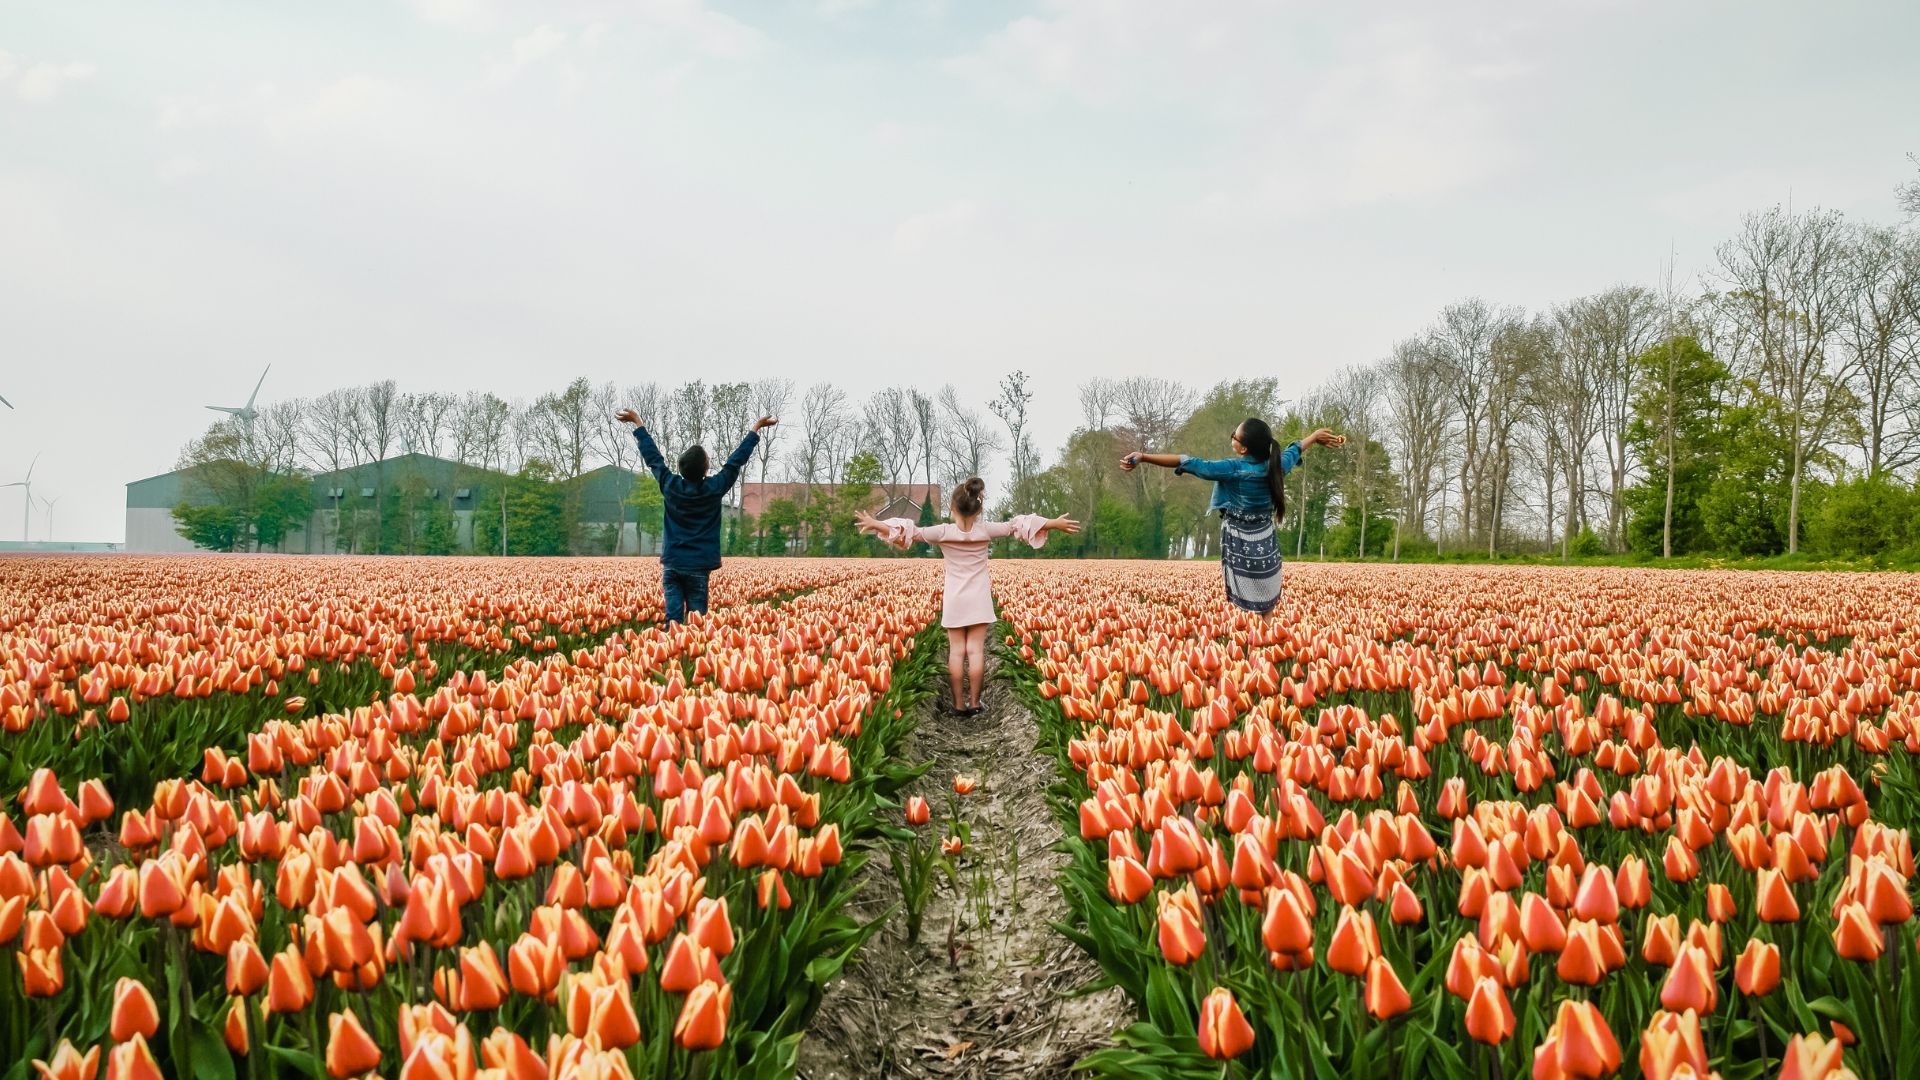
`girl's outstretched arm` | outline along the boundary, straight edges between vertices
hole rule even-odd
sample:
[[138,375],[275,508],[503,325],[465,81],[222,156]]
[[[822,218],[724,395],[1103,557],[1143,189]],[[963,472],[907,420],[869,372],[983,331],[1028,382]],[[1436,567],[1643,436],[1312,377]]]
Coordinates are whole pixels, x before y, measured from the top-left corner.
[[904,550],[910,547],[915,540],[919,539],[919,531],[914,523],[905,519],[879,519],[864,511],[857,511],[854,518],[859,532],[874,536],[895,547]]
[[1173,454],[1159,454],[1136,451],[1124,456],[1119,464],[1124,471],[1132,471],[1140,462],[1167,468],[1177,468],[1181,462],[1181,456]]

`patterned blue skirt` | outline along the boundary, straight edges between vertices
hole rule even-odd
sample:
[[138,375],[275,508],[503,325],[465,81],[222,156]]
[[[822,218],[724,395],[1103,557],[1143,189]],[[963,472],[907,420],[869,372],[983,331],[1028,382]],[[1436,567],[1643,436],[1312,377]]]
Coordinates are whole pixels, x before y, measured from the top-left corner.
[[1281,594],[1282,567],[1274,520],[1272,515],[1244,516],[1222,512],[1221,561],[1228,599],[1238,608],[1262,614],[1269,612],[1276,606]]

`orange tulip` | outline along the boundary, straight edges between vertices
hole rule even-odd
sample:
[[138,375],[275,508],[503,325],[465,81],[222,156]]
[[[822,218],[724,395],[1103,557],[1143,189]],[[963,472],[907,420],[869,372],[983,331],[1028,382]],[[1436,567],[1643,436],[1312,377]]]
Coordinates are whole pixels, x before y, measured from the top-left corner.
[[247,1014],[248,1004],[245,998],[236,997],[231,999],[222,1030],[223,1040],[231,1052],[237,1055],[245,1056],[250,1052],[251,1046]]
[[1689,1011],[1679,1013],[1656,1010],[1642,1036],[1640,1062],[1641,1074],[1649,1080],[1674,1080],[1679,1076],[1698,1078],[1708,1076],[1708,1060],[1696,1013]]
[[1158,916],[1158,941],[1163,957],[1173,964],[1183,966],[1190,963],[1204,952],[1206,945],[1204,930],[1192,913],[1183,905],[1170,901],[1167,894],[1162,894]]
[[157,1030],[159,1020],[157,1006],[152,995],[144,983],[122,976],[116,984],[113,996],[109,1029],[110,1037],[116,1042],[127,1042],[135,1033],[151,1038]]
[[1465,1022],[1469,1035],[1477,1041],[1491,1045],[1498,1045],[1512,1035],[1515,1025],[1515,1017],[1505,992],[1492,977],[1483,976],[1477,979],[1467,1006]]
[[1377,1019],[1385,1020],[1397,1015],[1411,1007],[1411,999],[1394,969],[1383,956],[1375,956],[1369,964],[1365,992],[1365,1006],[1370,1014]]
[[916,795],[908,798],[905,808],[905,819],[909,825],[917,826],[926,824],[930,819],[930,811],[926,798]]
[[378,1067],[382,1058],[379,1048],[360,1022],[356,1013],[352,1009],[334,1013],[328,1019],[328,1040],[325,1055],[325,1066],[328,1074],[338,1080],[368,1072]]
[[22,951],[17,958],[21,971],[25,993],[31,997],[50,997],[58,994],[65,984],[60,949],[56,947],[51,949],[31,948]]
[[1863,906],[1857,903],[1846,903],[1840,909],[1832,936],[1835,948],[1842,958],[1869,963],[1878,959],[1884,948],[1882,936]]
[[1559,1005],[1555,1021],[1534,1056],[1534,1077],[1539,1080],[1547,1077],[1592,1080],[1610,1075],[1621,1067],[1622,1057],[1617,1041],[1598,1009],[1591,1002],[1563,1000]]
[[135,1033],[129,1041],[123,1042],[113,1048],[107,1058],[106,1080],[163,1080],[163,1076],[144,1036]]
[[1771,868],[1761,868],[1758,873],[1758,882],[1756,890],[1756,913],[1762,921],[1770,923],[1782,923],[1797,922],[1801,914],[1800,908],[1784,875]]
[[977,782],[976,778],[969,776],[956,774],[953,781],[953,790],[958,794],[964,796],[969,794],[975,789]]
[[1223,987],[1215,987],[1202,1002],[1198,1024],[1198,1033],[1201,1050],[1209,1057],[1218,1060],[1230,1060],[1246,1052],[1254,1044],[1255,1034],[1230,991]]
[[69,1040],[62,1038],[51,1063],[41,1060],[34,1060],[32,1064],[42,1080],[93,1080],[99,1067],[100,1050],[98,1046],[92,1047],[83,1056]]
[[232,944],[227,950],[225,980],[229,995],[248,996],[258,991],[269,977],[267,962],[253,939],[244,937]]
[[1152,877],[1138,860],[1123,855],[1108,861],[1108,895],[1121,903],[1130,904],[1137,903],[1152,891],[1154,882]]
[[1781,978],[1781,958],[1778,946],[1752,938],[1736,961],[1735,970],[1736,984],[1742,993],[1752,997],[1764,997],[1776,988]]
[[1851,1076],[1850,1072],[1842,1073],[1844,1045],[1839,1037],[1828,1041],[1817,1034],[1796,1035],[1788,1042],[1779,1076],[1780,1080],[1832,1080],[1836,1075]]
[[1371,960],[1379,951],[1378,935],[1370,913],[1358,912],[1354,907],[1344,907],[1327,947],[1327,963],[1332,970],[1358,977],[1365,974]]
[[1716,923],[1724,923],[1730,921],[1735,913],[1730,891],[1723,883],[1713,883],[1708,885],[1707,898],[1707,908],[1710,920]]
[[271,963],[267,986],[267,1012],[283,1014],[297,1012],[306,1007],[313,1000],[315,989],[313,979],[298,952],[290,944],[288,949],[275,955]]
[[638,1017],[634,1009],[630,987],[624,982],[596,987],[590,992],[587,1019],[584,1031],[578,1034],[596,1036],[603,1047],[623,1049],[639,1041],[641,1033]]
[[675,1023],[674,1038],[677,1045],[688,1050],[705,1050],[717,1047],[724,1041],[731,1000],[731,986],[704,981],[687,994]]
[[1687,945],[1680,950],[1661,990],[1661,1003],[1667,1010],[1679,1012],[1691,1011],[1709,1015],[1716,1010],[1718,990],[1711,961],[1706,952],[1697,946]]

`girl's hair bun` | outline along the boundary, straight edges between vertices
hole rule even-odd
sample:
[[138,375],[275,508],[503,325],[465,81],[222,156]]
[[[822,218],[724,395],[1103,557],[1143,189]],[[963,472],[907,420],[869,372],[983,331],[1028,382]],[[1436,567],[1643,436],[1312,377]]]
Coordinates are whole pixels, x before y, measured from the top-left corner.
[[970,478],[954,490],[951,497],[952,509],[957,516],[970,517],[978,515],[983,508],[985,485],[983,480],[977,476]]

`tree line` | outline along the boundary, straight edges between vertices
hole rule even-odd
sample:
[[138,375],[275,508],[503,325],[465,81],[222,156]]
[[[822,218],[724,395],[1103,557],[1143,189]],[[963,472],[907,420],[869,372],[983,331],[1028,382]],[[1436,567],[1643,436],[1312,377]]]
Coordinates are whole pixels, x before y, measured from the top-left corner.
[[[1852,222],[1830,210],[1749,213],[1693,286],[1622,284],[1533,313],[1477,297],[1447,305],[1424,330],[1312,387],[1263,376],[1197,388],[1163,377],[1091,378],[1078,386],[1079,423],[1048,464],[1033,445],[1034,396],[1025,373],[1011,372],[983,406],[964,401],[952,387],[887,386],[859,398],[831,382],[593,383],[583,378],[527,401],[483,393],[401,392],[391,380],[268,405],[251,424],[224,419],[186,449],[181,464],[241,463],[218,503],[237,542],[270,546],[305,512],[286,478],[380,462],[402,452],[429,454],[516,479],[523,502],[545,491],[547,548],[582,551],[575,480],[603,463],[639,470],[636,445],[613,413],[632,406],[670,454],[696,442],[723,456],[755,415],[778,414],[745,478],[797,483],[799,492],[732,526],[726,549],[734,553],[844,554],[871,550],[844,524],[857,503],[998,470],[1006,477],[997,510],[1073,513],[1087,528],[1047,555],[1151,558],[1210,555],[1217,543],[1204,484],[1156,470],[1126,473],[1116,467],[1125,451],[1146,447],[1225,457],[1229,433],[1245,416],[1267,417],[1284,440],[1325,424],[1350,435],[1342,453],[1310,455],[1290,479],[1284,551],[1341,558],[1520,553],[1686,555],[1873,555],[1920,550],[1920,236],[1913,229]],[[420,509],[378,482],[372,528],[341,543],[352,550],[421,550],[417,527],[388,524],[387,500],[411,523]],[[657,526],[658,498],[649,479],[628,495],[642,530]]]

